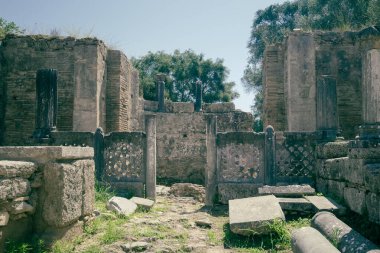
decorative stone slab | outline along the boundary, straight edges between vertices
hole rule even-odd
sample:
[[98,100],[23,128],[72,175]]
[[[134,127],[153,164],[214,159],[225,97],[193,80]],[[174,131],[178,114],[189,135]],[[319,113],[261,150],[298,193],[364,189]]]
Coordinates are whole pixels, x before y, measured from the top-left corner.
[[28,178],[36,171],[37,167],[34,163],[30,162],[17,161],[1,160],[0,161],[0,177],[4,177],[8,178],[17,177]]
[[282,210],[291,211],[308,212],[313,210],[313,205],[307,200],[303,198],[277,198],[282,209]]
[[337,203],[333,200],[329,198],[322,196],[305,196],[305,199],[312,203],[312,204],[317,212],[322,211],[329,211],[337,213],[345,213],[346,209],[342,206]]
[[135,212],[137,208],[137,205],[133,202],[125,198],[115,196],[110,199],[107,204],[107,209],[113,211],[114,211],[119,214],[121,214],[127,216]]
[[315,189],[313,188],[309,185],[289,185],[287,186],[264,186],[259,188],[258,190],[258,194],[261,195],[271,195],[271,194],[277,197],[301,197],[305,195],[315,195]]
[[243,235],[247,235],[259,233],[260,234],[266,234],[270,232],[270,226],[276,219],[285,220],[284,214],[281,208],[277,199],[273,194],[268,196],[263,196],[240,199],[230,200],[229,203],[229,210],[230,228],[232,232]]
[[333,246],[322,234],[315,229],[311,227],[303,227],[293,231],[291,237],[291,241],[292,251],[295,253],[339,253],[340,251]]
[[137,197],[132,197],[134,198],[129,199],[133,202],[140,208],[144,210],[149,210],[153,207],[155,202],[153,200]]
[[69,160],[90,158],[92,159],[94,155],[93,148],[89,147],[81,147],[59,146],[7,146],[5,147],[0,147],[0,159],[3,160],[12,160],[12,159],[33,161],[42,162],[58,160]]

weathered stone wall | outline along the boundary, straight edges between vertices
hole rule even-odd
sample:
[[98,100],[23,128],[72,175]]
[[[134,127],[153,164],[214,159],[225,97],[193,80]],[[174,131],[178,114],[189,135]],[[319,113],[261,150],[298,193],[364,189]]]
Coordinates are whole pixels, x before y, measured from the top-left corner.
[[62,131],[93,131],[100,126],[107,132],[112,131],[129,131],[133,129],[141,129],[140,120],[142,113],[142,104],[138,92],[138,76],[125,55],[119,51],[113,50],[108,50],[102,41],[88,38],[82,39],[33,36],[7,36],[0,46],[0,133],[0,145],[26,145],[32,142],[30,138],[34,130],[35,122],[36,70],[46,68],[58,69],[58,101],[57,130]]
[[[205,176],[206,156],[206,115],[217,115],[218,132],[252,131],[252,127],[253,119],[251,114],[239,111],[235,111],[233,103],[203,104],[203,112],[194,112],[194,103],[180,103],[166,102],[165,107],[166,113],[162,113],[154,112],[157,116],[157,177],[165,180],[190,182],[203,184]],[[144,106],[147,113],[157,110],[157,102],[149,101],[145,101]]]
[[67,147],[0,147],[0,253],[4,248],[4,242],[8,240],[17,240],[30,239],[32,233],[37,233],[48,243],[55,239],[59,239],[65,236],[74,236],[83,230],[83,224],[78,220],[91,214],[94,208],[94,175],[93,148]]
[[[369,50],[380,48],[380,30],[374,26],[359,32],[319,32],[311,33],[295,32],[291,33],[283,45],[267,47],[264,58],[264,113],[265,125],[276,125],[275,129],[290,131],[314,131],[318,122],[318,115],[316,101],[317,84],[322,83],[327,76],[336,83],[337,105],[336,121],[332,119],[333,124],[338,121],[338,127],[345,138],[353,138],[357,134],[355,128],[362,123],[362,92],[363,60]],[[282,109],[286,107],[286,117],[281,117]],[[283,69],[280,65],[277,61],[283,61]],[[285,56],[281,58],[283,51]],[[284,96],[282,94],[284,88]]]
[[378,143],[372,143],[365,141],[340,141],[321,144],[317,147],[318,166],[317,164],[317,190],[343,203],[351,210],[361,215],[367,216],[370,221],[380,224],[380,149]]

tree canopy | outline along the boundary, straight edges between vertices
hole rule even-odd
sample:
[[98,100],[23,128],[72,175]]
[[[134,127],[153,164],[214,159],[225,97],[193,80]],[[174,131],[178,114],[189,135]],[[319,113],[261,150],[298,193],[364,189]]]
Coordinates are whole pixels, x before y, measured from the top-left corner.
[[282,42],[288,33],[297,27],[307,31],[314,30],[342,30],[359,29],[368,26],[380,23],[380,0],[297,0],[291,2],[287,1],[282,4],[277,4],[271,5],[265,9],[256,12],[252,25],[250,38],[248,44],[249,54],[248,63],[241,80],[247,91],[256,91],[254,114],[257,119],[261,118],[263,97],[262,94],[262,63],[265,46]]
[[23,33],[23,30],[22,30],[13,22],[6,21],[6,20],[0,17],[0,40],[2,39],[8,34],[14,33],[15,34]]
[[236,83],[225,81],[228,77],[229,71],[223,64],[223,60],[219,59],[214,60],[210,59],[205,59],[202,54],[197,54],[191,50],[187,50],[182,52],[176,49],[172,55],[161,51],[154,53],[150,52],[146,55],[140,58],[132,58],[132,63],[137,70],[139,70],[140,84],[144,98],[150,100],[154,100],[156,96],[155,79],[156,74],[161,73],[166,74],[165,89],[165,98],[175,102],[186,102],[195,101],[195,89],[197,81],[202,83],[203,101],[208,103],[217,102],[227,102],[238,97],[238,93],[232,90]]

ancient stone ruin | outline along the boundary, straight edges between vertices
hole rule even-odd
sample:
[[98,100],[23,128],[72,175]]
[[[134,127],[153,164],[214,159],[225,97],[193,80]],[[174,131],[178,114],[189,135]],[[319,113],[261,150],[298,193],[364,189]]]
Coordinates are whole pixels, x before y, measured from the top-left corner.
[[[96,179],[100,184],[109,185],[120,194],[126,194],[156,200],[156,181],[197,183],[205,185],[205,206],[212,206],[217,203],[229,204],[230,225],[233,232],[244,234],[258,226],[264,233],[271,218],[284,220],[286,215],[295,213],[328,211],[337,213],[349,210],[365,217],[375,224],[380,224],[380,34],[379,27],[371,27],[358,32],[319,32],[311,33],[296,31],[290,34],[284,44],[271,46],[266,49],[264,62],[265,132],[257,133],[252,131],[253,118],[251,114],[236,110],[233,103],[204,104],[198,91],[196,103],[177,103],[163,100],[163,80],[157,78],[157,101],[146,101],[140,96],[138,74],[124,54],[117,50],[108,49],[102,41],[96,39],[48,38],[37,36],[7,36],[0,45],[0,241],[19,239],[33,233],[50,240],[67,237],[81,232],[83,220],[94,211],[94,186]],[[320,242],[326,250],[331,249],[324,238],[329,236],[329,230],[320,219],[333,220],[346,231],[351,231],[333,217],[319,213],[314,217],[315,229],[301,229],[293,234],[294,251],[301,252],[313,242],[308,235]],[[120,199],[116,198],[109,202],[110,208],[118,209]],[[144,200],[136,198],[137,204],[146,204]],[[315,196],[317,190],[326,196]]]

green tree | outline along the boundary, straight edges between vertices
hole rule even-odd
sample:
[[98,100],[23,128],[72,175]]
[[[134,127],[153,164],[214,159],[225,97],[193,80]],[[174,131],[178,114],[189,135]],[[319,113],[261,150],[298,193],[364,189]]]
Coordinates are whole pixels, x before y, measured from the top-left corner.
[[202,54],[197,54],[190,50],[182,52],[176,49],[172,55],[161,51],[154,53],[150,52],[146,55],[138,59],[134,58],[132,60],[134,67],[139,71],[141,92],[144,98],[150,100],[154,100],[156,95],[155,80],[156,74],[161,73],[166,74],[165,88],[165,97],[170,100],[176,102],[186,102],[195,101],[195,92],[196,82],[200,81],[202,83],[203,101],[208,103],[217,102],[227,102],[238,97],[238,93],[232,90],[236,83],[225,81],[228,77],[229,71],[223,64],[223,60],[219,59],[215,60],[209,59],[205,59]]
[[[297,0],[292,2],[287,2],[271,5],[265,9],[257,11],[252,24],[251,33],[248,46],[250,56],[243,76],[241,80],[247,91],[255,91],[256,95],[254,101],[254,113],[256,120],[260,121],[263,108],[262,103],[263,99],[262,88],[262,63],[265,47],[269,45],[283,42],[289,32],[296,28],[301,28],[304,30],[339,30],[360,29],[367,26],[380,23],[380,0]],[[254,124],[260,126],[260,122]]]
[[19,28],[14,22],[9,22],[4,19],[0,17],[0,40],[1,40],[8,34],[20,34],[24,32],[24,31]]

